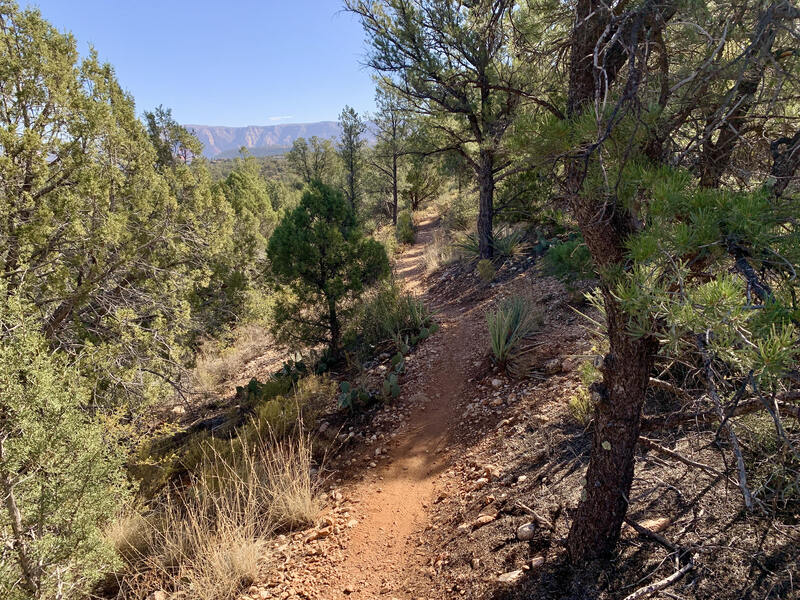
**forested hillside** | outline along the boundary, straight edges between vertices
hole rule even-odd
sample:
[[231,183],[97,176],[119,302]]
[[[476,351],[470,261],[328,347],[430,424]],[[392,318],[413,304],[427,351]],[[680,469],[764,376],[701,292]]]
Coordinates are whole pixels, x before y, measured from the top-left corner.
[[139,107],[112,67],[36,9],[0,1],[0,596],[10,600],[103,598],[160,600],[446,598],[494,599],[800,598],[800,229],[800,5],[790,0],[683,1],[347,0],[336,8],[362,25],[365,43],[362,61],[375,79],[375,111],[367,115],[347,105],[329,107],[337,122],[240,128],[186,125],[168,106]]

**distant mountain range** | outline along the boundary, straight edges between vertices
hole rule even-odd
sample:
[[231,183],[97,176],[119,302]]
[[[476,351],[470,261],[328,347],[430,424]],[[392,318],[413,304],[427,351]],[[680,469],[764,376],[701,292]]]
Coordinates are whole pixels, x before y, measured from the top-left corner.
[[[326,139],[337,138],[341,132],[336,121],[323,121],[312,123],[286,124],[266,126],[231,127],[188,124],[184,126],[196,135],[204,145],[204,155],[208,158],[230,158],[238,156],[241,147],[246,147],[254,156],[265,156],[286,153],[291,147],[293,142],[300,137],[310,138],[314,136]],[[368,133],[367,138],[371,142],[371,137]]]

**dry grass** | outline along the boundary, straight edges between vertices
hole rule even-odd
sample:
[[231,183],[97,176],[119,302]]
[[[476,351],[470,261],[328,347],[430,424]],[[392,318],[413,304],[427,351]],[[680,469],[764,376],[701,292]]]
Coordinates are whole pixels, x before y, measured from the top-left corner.
[[240,375],[244,370],[245,365],[256,358],[265,354],[275,344],[265,328],[257,324],[250,323],[237,328],[232,335],[234,342],[228,346],[223,346],[220,342],[214,341],[205,342],[201,347],[198,356],[192,379],[195,392],[204,395],[213,395],[221,383],[228,381]]
[[315,520],[320,507],[311,473],[312,462],[310,440],[302,433],[289,441],[263,440],[256,444],[239,439],[233,440],[230,452],[210,451],[203,468],[183,487],[166,496],[146,518],[132,513],[121,518],[108,534],[128,566],[121,576],[120,598],[140,598],[157,589],[183,593],[196,600],[221,600],[231,598],[240,590],[258,580],[269,538],[278,531],[310,524]]
[[425,247],[423,257],[427,272],[432,272],[457,260],[459,257],[448,235],[443,230],[439,229],[434,232],[433,241]]

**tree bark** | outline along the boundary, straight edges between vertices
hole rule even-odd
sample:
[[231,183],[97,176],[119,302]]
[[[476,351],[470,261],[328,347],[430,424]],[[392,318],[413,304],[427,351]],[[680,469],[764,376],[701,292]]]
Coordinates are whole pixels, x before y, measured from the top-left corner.
[[337,313],[335,299],[332,297],[328,297],[328,315],[330,331],[330,352],[334,357],[338,357],[340,348],[341,328]]
[[477,225],[479,244],[479,254],[481,259],[491,259],[494,255],[493,224],[493,199],[495,186],[494,175],[494,157],[492,153],[486,150],[481,150],[477,174],[479,190],[479,212]]
[[[639,434],[642,407],[658,345],[654,337],[633,337],[628,328],[629,318],[604,281],[602,285],[610,351],[603,361],[602,382],[594,384],[591,391],[596,402],[591,454],[580,501],[566,542],[571,561],[577,563],[610,555],[616,546],[628,506],[628,499],[634,474],[635,450]],[[626,262],[625,242],[637,229],[636,219],[612,196],[588,195],[584,188],[586,157],[580,156],[566,163],[566,184],[570,205],[595,263],[601,271],[623,269]],[[568,118],[573,119],[588,109],[595,97],[596,75],[592,60],[596,46],[610,22],[610,14],[606,4],[597,0],[579,0],[576,6],[576,18],[572,38],[570,74],[567,107]],[[620,38],[634,44],[642,36],[642,29],[662,27],[664,20],[656,14],[658,3],[647,1],[637,18],[626,20]],[[612,85],[623,62],[612,47],[603,72],[606,84]]]
[[395,152],[392,157],[392,188],[393,200],[392,215],[393,225],[397,226],[398,202],[398,175],[397,156]]
[[615,549],[628,506],[628,499],[634,473],[635,451],[640,429],[641,412],[658,344],[651,338],[634,338],[628,333],[626,316],[619,310],[612,296],[606,290],[605,297],[611,352],[605,357],[602,368],[603,382],[592,386],[592,395],[595,400],[594,427],[590,461],[586,476],[585,488],[568,536],[567,546],[571,561],[578,562],[609,556]]

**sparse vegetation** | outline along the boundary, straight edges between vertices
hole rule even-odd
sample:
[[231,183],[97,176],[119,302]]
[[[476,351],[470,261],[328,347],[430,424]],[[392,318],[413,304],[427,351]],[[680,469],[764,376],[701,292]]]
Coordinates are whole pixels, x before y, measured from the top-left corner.
[[320,505],[316,495],[316,484],[311,474],[312,463],[310,440],[301,432],[290,439],[236,437],[229,442],[225,453],[208,445],[203,449],[203,459],[186,484],[167,493],[145,517],[134,514],[120,521],[109,534],[127,563],[121,576],[122,594],[142,598],[154,590],[160,589],[183,593],[202,600],[226,600],[257,580],[270,536],[275,532],[308,525],[316,519]]

